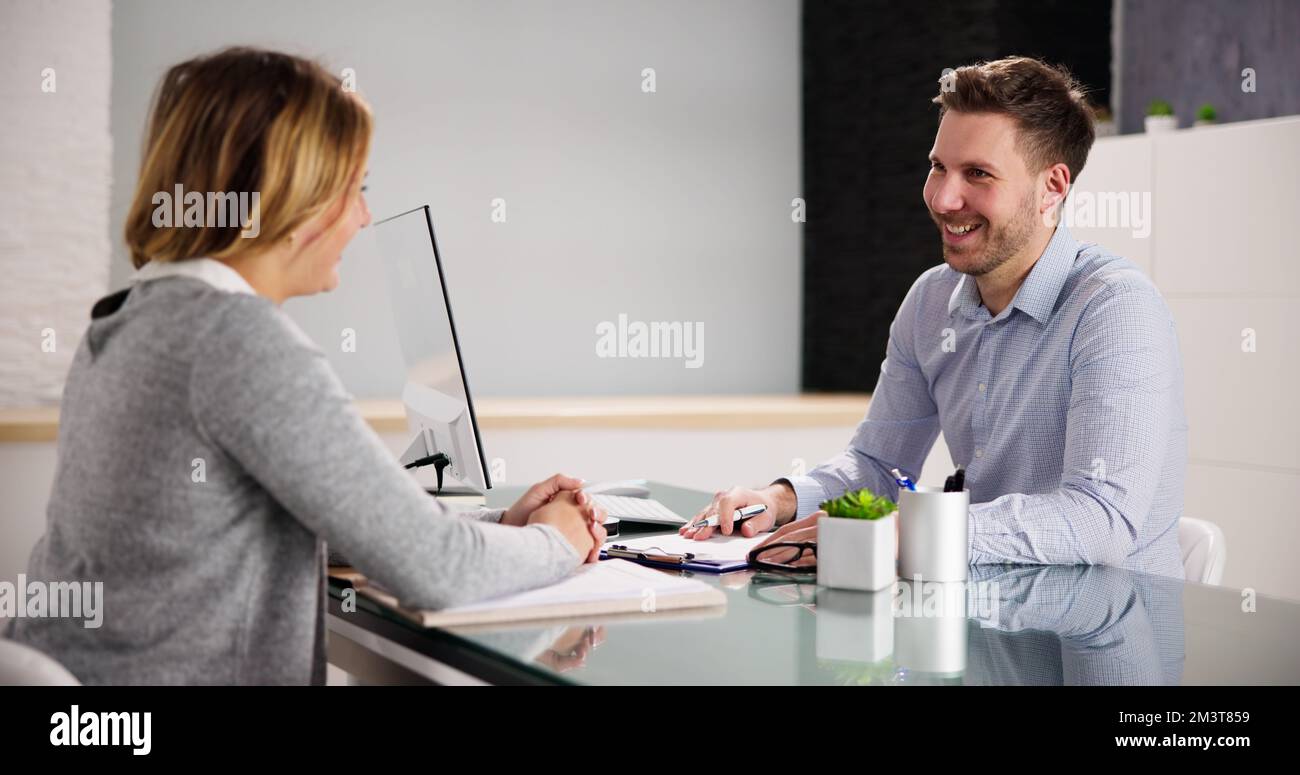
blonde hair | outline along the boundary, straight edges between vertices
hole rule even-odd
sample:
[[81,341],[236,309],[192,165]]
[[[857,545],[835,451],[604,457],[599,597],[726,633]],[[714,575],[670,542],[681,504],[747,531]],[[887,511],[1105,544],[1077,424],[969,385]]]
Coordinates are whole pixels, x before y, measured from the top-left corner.
[[[199,257],[224,258],[268,249],[338,200],[365,165],[373,129],[369,107],[355,94],[344,90],[339,79],[311,60],[275,52],[248,48],[232,48],[177,64],[166,73],[156,95],[146,134],[139,179],[125,223],[125,238],[134,266]],[[256,195],[258,226],[256,236],[242,237],[239,220],[221,225],[156,225],[157,199],[167,200],[177,188],[211,198],[225,194]]]

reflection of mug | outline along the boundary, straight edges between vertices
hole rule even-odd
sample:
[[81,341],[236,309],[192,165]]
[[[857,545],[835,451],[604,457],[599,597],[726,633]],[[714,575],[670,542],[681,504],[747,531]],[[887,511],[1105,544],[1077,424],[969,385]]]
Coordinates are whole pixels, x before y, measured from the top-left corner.
[[968,531],[969,491],[947,492],[918,486],[917,491],[899,490],[899,576],[908,580],[918,576],[924,581],[965,581],[968,575],[969,555]]
[[967,669],[968,625],[966,606],[966,583],[960,582],[918,581],[900,577],[894,602],[895,626],[895,661],[898,666],[936,676],[958,677]]

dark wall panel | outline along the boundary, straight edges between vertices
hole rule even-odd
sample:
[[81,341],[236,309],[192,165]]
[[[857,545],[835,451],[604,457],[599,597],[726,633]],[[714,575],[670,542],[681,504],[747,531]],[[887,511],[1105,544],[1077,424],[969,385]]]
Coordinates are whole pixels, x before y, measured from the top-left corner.
[[[1147,105],[1156,98],[1171,102],[1182,126],[1190,126],[1200,105],[1209,102],[1217,108],[1220,122],[1300,114],[1300,1],[1287,0],[1120,0],[1121,52],[1119,59],[1120,102],[1117,114],[1121,133],[1141,132]],[[1255,92],[1243,92],[1241,71],[1247,67],[1255,69]]]

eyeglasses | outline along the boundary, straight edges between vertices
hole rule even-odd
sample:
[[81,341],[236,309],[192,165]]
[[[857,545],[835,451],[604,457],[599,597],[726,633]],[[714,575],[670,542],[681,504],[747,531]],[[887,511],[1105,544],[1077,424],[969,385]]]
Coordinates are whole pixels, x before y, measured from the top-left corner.
[[761,570],[789,574],[816,573],[816,542],[778,542],[761,547],[750,552],[747,558],[752,566]]

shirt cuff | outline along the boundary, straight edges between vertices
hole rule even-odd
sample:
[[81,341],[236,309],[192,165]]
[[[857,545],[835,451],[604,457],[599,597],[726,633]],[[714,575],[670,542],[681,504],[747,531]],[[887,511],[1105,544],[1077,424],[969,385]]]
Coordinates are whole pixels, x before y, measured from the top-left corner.
[[827,499],[825,490],[822,484],[812,477],[806,475],[780,478],[775,483],[785,482],[794,490],[797,501],[795,519],[803,519],[819,509],[821,503]]
[[987,558],[977,548],[977,524],[975,504],[968,508],[968,563],[972,565],[978,565],[985,564]]

